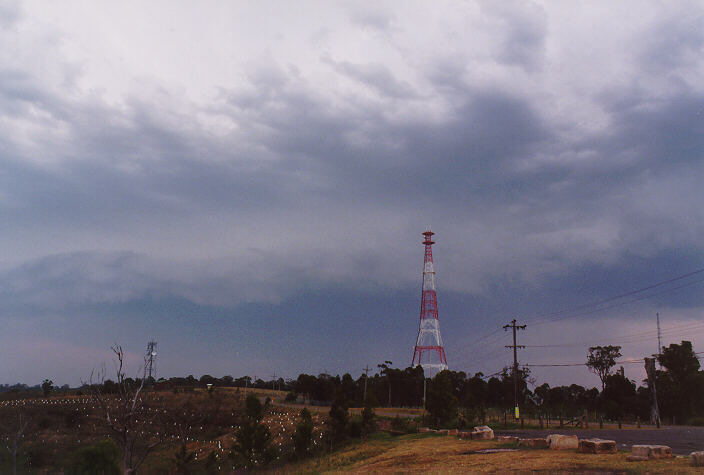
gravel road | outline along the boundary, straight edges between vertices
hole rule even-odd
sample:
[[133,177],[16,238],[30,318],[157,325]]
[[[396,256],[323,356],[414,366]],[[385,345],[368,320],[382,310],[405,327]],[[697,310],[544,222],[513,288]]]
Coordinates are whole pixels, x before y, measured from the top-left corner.
[[660,429],[626,429],[622,430],[614,429],[559,429],[511,431],[497,430],[495,435],[504,435],[517,436],[523,438],[534,438],[545,437],[551,434],[576,435],[581,439],[590,438],[597,438],[615,440],[619,449],[630,450],[630,446],[641,444],[666,445],[672,448],[674,454],[687,455],[693,451],[704,451],[704,427],[680,426],[667,426]]

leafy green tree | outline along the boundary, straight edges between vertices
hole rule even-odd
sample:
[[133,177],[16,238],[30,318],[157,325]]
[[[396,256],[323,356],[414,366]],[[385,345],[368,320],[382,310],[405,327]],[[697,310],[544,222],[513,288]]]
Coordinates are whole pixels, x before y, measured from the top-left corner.
[[610,374],[611,369],[616,363],[616,359],[621,357],[620,346],[615,346],[609,345],[607,346],[598,346],[589,348],[589,353],[586,364],[591,371],[598,375],[602,383],[602,393],[605,388],[606,377]]
[[338,390],[330,408],[329,415],[329,421],[330,427],[329,432],[329,436],[331,440],[331,448],[333,443],[341,440],[345,437],[347,425],[349,420],[348,411],[348,401],[346,400],[344,392]]
[[313,440],[313,431],[314,427],[311,414],[306,407],[300,413],[300,421],[297,425],[293,438],[295,455],[299,458],[305,458],[310,452]]
[[666,371],[657,371],[657,386],[659,403],[664,414],[675,416],[682,422],[702,411],[700,402],[704,399],[704,373],[700,371],[700,364],[690,341],[683,341],[679,344],[672,344],[667,347],[663,347],[662,353],[658,356],[658,360]]
[[41,383],[41,388],[43,392],[44,397],[48,397],[52,391],[53,389],[53,381],[48,379],[46,379]]
[[635,415],[637,407],[636,400],[636,385],[631,381],[620,374],[616,373],[606,377],[605,386],[601,400],[603,410],[607,418],[614,420],[620,419],[627,415]]
[[437,374],[430,382],[427,393],[427,403],[426,407],[434,421],[436,427],[447,422],[456,415],[457,411],[458,403],[457,397],[453,394],[453,380],[449,370],[444,370]]
[[71,475],[90,475],[94,474],[111,475],[119,475],[121,471],[120,468],[120,451],[115,442],[109,439],[105,439],[86,447],[81,448],[74,454],[71,466],[66,472]]
[[235,433],[236,441],[234,445],[232,454],[235,461],[237,463],[245,468],[264,465],[273,459],[274,453],[271,444],[271,434],[267,425],[262,423],[263,413],[263,408],[261,403],[255,395],[251,394],[247,398],[245,404],[246,419]]
[[365,404],[361,414],[362,418],[362,436],[366,438],[370,434],[375,431],[376,427],[376,417],[371,403],[368,398]]

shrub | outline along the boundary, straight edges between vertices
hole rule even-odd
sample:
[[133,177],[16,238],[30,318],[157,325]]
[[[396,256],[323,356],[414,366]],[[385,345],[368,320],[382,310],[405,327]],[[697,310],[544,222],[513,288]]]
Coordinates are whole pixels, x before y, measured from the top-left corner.
[[79,449],[75,454],[71,465],[67,471],[68,474],[75,475],[87,475],[99,473],[106,475],[118,475],[121,473],[119,461],[119,449],[115,443],[109,439],[105,439],[89,446]]
[[694,417],[689,420],[689,424],[693,426],[704,426],[704,417],[700,416],[698,417]]
[[285,398],[285,402],[296,402],[298,398],[297,394],[291,391],[291,392],[288,393]]
[[361,438],[363,431],[363,426],[361,417],[355,416],[349,419],[347,426],[347,436],[354,438]]

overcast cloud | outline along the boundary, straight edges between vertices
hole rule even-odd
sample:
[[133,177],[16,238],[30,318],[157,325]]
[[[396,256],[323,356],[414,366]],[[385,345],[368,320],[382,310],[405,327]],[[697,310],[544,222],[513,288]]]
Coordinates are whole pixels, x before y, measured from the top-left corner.
[[[151,334],[159,341],[161,374],[287,374],[351,371],[356,377],[363,366],[388,359],[405,367],[415,341],[422,255],[421,232],[430,224],[435,232],[441,329],[452,369],[491,373],[508,361],[500,350],[504,341],[467,343],[509,321],[593,302],[704,267],[704,10],[700,2],[376,2],[374,6],[351,2],[40,2],[0,2],[0,285],[0,383],[53,381],[78,383],[117,340],[137,356]],[[530,330],[525,335],[534,346],[573,333],[572,342],[604,334],[623,335],[624,355],[639,358],[655,350],[655,340],[633,342],[627,335],[652,330],[656,311],[672,329],[672,342],[687,337],[703,352],[704,329],[683,326],[702,321],[702,283],[634,304]],[[525,353],[529,362],[584,361],[587,346]],[[535,370],[540,381],[596,383],[592,376]]]

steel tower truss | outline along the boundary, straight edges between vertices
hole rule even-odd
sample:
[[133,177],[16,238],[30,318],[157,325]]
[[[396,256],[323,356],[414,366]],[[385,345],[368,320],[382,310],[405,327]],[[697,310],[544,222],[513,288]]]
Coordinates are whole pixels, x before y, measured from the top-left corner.
[[412,362],[412,366],[421,365],[428,376],[443,370],[448,369],[446,356],[439,328],[437,300],[432,251],[432,237],[434,233],[428,228],[423,234],[425,238],[424,242],[425,250],[420,318],[420,324]]

